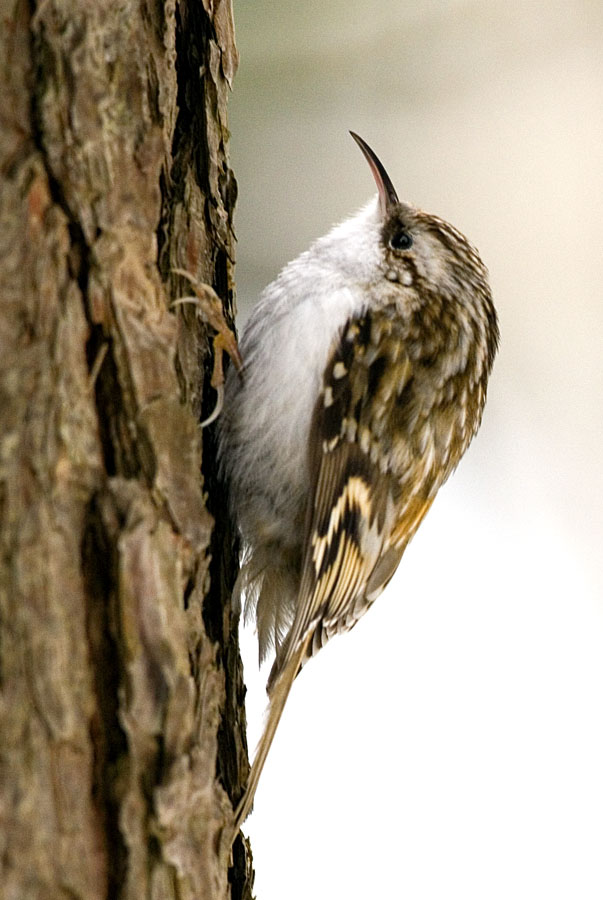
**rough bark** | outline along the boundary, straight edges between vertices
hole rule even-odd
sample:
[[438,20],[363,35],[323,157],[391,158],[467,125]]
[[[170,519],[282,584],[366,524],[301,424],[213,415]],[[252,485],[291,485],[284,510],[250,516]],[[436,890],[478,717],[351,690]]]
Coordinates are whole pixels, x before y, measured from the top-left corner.
[[252,893],[248,857],[239,838],[231,856],[227,831],[247,770],[242,686],[235,626],[227,600],[234,564],[215,467],[212,431],[199,429],[201,410],[211,410],[211,335],[194,306],[171,308],[170,301],[191,289],[170,270],[178,266],[217,289],[228,317],[233,313],[231,216],[236,184],[227,163],[226,97],[237,63],[230,0],[98,3],[91,0],[0,0],[0,755],[0,896],[14,900],[29,898],[240,898]]

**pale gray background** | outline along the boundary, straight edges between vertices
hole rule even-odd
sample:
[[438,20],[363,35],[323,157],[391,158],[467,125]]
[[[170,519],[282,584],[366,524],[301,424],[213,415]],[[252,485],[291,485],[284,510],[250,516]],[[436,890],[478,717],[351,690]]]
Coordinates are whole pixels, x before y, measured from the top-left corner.
[[[258,900],[399,897],[405,900],[603,898],[603,469],[601,462],[603,407],[603,2],[425,0],[413,3],[346,0],[234,0],[241,63],[231,102],[232,162],[241,188],[236,218],[240,318],[282,265],[372,195],[372,176],[346,129],[357,130],[378,152],[401,196],[448,219],[477,245],[488,265],[501,321],[502,347],[495,366],[482,431],[451,481],[441,492],[387,592],[351,635],[334,641],[309,665],[296,683],[246,827],[254,842]],[[245,636],[251,746],[260,735],[266,671],[258,676],[252,634]]]

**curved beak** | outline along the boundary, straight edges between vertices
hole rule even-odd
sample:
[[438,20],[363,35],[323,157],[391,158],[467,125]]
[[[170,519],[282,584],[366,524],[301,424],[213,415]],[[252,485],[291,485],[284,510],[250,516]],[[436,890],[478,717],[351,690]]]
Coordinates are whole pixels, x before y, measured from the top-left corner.
[[359,146],[365,157],[369,165],[378,189],[380,210],[383,218],[391,208],[391,207],[399,202],[396,191],[384,167],[374,152],[364,140],[357,134],[350,130],[350,134]]

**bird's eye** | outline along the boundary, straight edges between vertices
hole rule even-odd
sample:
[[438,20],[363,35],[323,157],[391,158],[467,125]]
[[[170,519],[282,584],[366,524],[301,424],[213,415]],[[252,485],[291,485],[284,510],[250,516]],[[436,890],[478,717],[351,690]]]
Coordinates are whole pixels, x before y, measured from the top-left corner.
[[389,241],[389,246],[395,250],[406,250],[413,246],[413,238],[406,230],[401,230],[393,233]]

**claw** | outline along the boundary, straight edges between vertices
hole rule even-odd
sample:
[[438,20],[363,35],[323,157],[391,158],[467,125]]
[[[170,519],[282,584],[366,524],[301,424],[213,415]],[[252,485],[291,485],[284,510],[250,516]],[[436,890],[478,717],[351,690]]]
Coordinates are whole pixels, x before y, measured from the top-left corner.
[[223,353],[226,352],[232,361],[238,374],[242,377],[243,363],[235,336],[225,319],[221,300],[211,286],[200,282],[184,269],[172,268],[172,272],[185,278],[191,283],[195,295],[180,298],[172,302],[171,307],[186,304],[194,305],[198,308],[203,319],[214,329],[216,333],[212,341],[213,346],[214,364],[210,385],[217,391],[218,398],[213,413],[201,423],[201,427],[205,427],[212,423],[219,415],[223,407],[224,389]]
[[200,423],[200,428],[205,428],[218,418],[223,408],[224,394],[224,385],[221,384],[215,388],[217,395],[217,401],[213,411],[207,418]]

